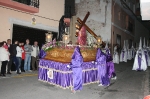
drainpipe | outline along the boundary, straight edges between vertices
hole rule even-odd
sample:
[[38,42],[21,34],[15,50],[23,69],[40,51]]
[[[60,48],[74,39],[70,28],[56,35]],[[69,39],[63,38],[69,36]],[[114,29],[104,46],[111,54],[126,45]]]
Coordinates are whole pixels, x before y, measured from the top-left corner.
[[113,0],[115,1],[112,1],[112,17],[111,28],[111,52],[113,56],[113,49],[114,45],[113,47],[114,39],[114,25],[113,27],[112,23],[114,23],[114,9],[116,1],[117,0]]

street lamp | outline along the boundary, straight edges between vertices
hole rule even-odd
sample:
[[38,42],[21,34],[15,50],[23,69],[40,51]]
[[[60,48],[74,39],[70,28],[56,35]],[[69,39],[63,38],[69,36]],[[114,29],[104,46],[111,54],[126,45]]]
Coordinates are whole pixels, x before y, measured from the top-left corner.
[[51,32],[47,32],[49,33],[46,33],[46,42],[51,42],[52,40],[53,34]]

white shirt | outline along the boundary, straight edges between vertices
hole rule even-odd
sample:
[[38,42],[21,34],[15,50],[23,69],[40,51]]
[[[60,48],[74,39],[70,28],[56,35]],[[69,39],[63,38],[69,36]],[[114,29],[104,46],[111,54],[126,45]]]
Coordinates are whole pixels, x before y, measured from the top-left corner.
[[8,51],[3,47],[0,47],[0,61],[9,61],[9,55],[10,55]]
[[37,46],[32,46],[33,50],[31,53],[31,56],[36,57],[38,56],[39,52],[39,47]]
[[16,47],[17,53],[16,57],[22,57],[22,53],[24,52],[22,48],[18,46]]

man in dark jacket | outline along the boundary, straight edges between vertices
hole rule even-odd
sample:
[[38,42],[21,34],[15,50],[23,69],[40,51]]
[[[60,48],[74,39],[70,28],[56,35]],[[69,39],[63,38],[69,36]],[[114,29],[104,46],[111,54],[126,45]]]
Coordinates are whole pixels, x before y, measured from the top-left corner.
[[11,71],[10,73],[11,69],[11,68],[13,60],[12,54],[13,52],[13,47],[11,43],[11,39],[8,39],[7,42],[8,50],[10,54],[10,58],[8,64],[7,70],[7,74],[11,74]]
[[[11,44],[11,40],[9,39],[8,38],[7,43],[8,48],[10,55],[10,59],[8,63],[8,65],[7,74],[11,74],[10,70],[11,70],[12,63],[14,62],[15,64],[15,66],[18,66],[18,62],[16,56],[17,52],[16,48],[18,43],[18,41],[15,41],[13,45]],[[18,70],[17,73],[18,74],[20,74]],[[16,67],[16,68],[17,68],[18,67]]]

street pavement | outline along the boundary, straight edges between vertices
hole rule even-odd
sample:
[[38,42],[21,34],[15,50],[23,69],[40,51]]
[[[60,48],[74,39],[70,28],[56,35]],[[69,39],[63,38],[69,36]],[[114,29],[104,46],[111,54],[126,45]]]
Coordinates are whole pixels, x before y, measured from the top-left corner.
[[149,68],[148,70],[144,72],[140,72],[132,71],[132,69],[133,61],[128,61],[128,63],[120,63],[119,65],[115,64],[116,73],[117,75],[117,80],[113,80],[111,81],[111,85],[108,87],[99,87],[98,84],[94,84],[86,85],[84,86],[82,91],[72,95],[70,89],[65,89],[65,90],[55,86],[42,82],[38,81],[37,76],[38,72],[34,72],[30,73],[31,72],[25,73],[20,74],[22,75],[18,75],[14,73],[10,76],[11,75],[7,75],[7,77],[3,78],[4,77],[0,77],[0,99],[143,99],[143,97],[149,94]]

